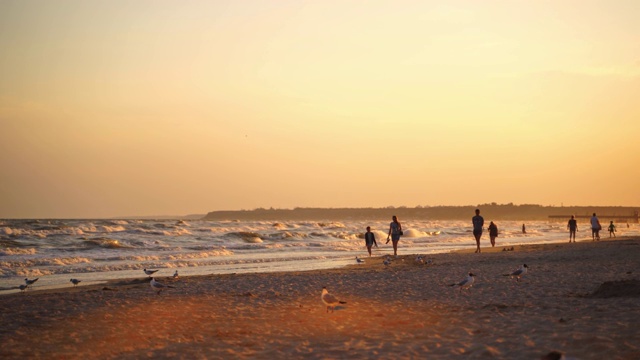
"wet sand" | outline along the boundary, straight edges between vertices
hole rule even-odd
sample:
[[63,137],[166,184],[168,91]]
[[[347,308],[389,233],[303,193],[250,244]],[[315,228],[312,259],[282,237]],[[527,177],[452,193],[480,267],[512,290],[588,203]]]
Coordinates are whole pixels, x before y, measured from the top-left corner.
[[[555,349],[577,359],[638,359],[640,353],[640,238],[619,238],[612,241],[516,246],[513,251],[502,251],[503,247],[483,248],[482,255],[467,251],[426,256],[431,264],[417,263],[415,254],[402,255],[386,267],[382,257],[365,258],[367,262],[341,269],[283,273],[220,275],[156,279],[174,287],[157,295],[150,287],[146,276],[106,284],[37,291],[37,285],[25,292],[0,296],[0,359],[31,358],[63,359],[98,358],[138,359],[143,358],[217,358],[300,359],[423,358],[454,359],[460,358],[537,359]],[[329,313],[319,298],[322,286],[347,303]],[[475,286],[463,290],[449,285],[461,281],[469,270],[477,275]],[[526,263],[530,270],[520,282],[506,275]]]

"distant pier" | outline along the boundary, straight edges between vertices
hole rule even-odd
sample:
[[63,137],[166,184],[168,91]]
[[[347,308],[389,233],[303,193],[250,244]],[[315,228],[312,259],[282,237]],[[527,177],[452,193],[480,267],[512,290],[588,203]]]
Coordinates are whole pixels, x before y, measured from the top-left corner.
[[[611,215],[607,214],[602,215],[597,213],[598,220],[613,220],[617,222],[640,223],[639,218],[639,212],[635,211],[633,215],[614,215],[616,214]],[[570,219],[572,215],[548,215],[550,220],[565,220]],[[573,215],[577,219],[585,219],[589,220],[592,216],[592,214],[588,215]]]

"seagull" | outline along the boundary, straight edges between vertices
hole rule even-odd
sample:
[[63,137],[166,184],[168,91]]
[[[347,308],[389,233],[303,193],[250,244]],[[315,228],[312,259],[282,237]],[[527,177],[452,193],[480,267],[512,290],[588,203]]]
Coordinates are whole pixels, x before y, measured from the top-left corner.
[[356,255],[356,259],[357,263],[364,263],[365,261],[364,259],[358,258]]
[[147,270],[146,268],[142,271],[144,271],[144,273],[151,277],[151,275],[155,274],[154,273],[158,271],[159,270]]
[[25,283],[27,287],[32,285],[40,278],[36,278],[32,280],[30,280],[27,278],[25,278]]
[[20,285],[19,288],[21,291],[21,292],[26,290],[28,288],[27,285]]
[[74,279],[73,278],[69,280],[71,281],[69,282],[73,283],[74,286],[77,286],[81,281],[82,280]]
[[462,291],[463,288],[469,288],[474,284],[475,278],[474,280],[475,275],[473,273],[469,272],[467,277],[463,280],[458,283],[451,284],[450,286],[458,286],[460,287],[460,291]]
[[178,271],[177,269],[173,275],[173,278],[176,279],[179,277]]
[[521,277],[525,275],[527,271],[528,267],[525,263],[521,267],[510,274],[505,274],[505,276],[511,276],[512,278],[515,277],[517,281],[519,281]]
[[150,284],[151,288],[155,291],[156,289],[157,291],[158,296],[163,289],[164,291],[164,288],[174,288],[174,287],[169,285],[165,285],[156,281],[152,276],[151,278]]
[[333,312],[336,305],[341,304],[347,304],[345,303],[347,302],[338,300],[336,297],[331,294],[329,294],[327,289],[324,286],[322,289],[321,298],[322,302],[326,305],[327,312],[329,312],[329,308],[331,308],[331,312]]

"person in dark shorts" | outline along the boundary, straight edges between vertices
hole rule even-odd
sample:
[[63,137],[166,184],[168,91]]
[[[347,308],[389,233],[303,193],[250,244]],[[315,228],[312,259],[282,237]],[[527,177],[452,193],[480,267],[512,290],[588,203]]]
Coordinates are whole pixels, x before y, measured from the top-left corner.
[[608,228],[610,238],[611,237],[613,236],[614,238],[616,237],[615,235],[616,227],[613,222],[614,221],[610,221],[610,224]]
[[484,221],[483,217],[479,215],[481,210],[477,209],[475,211],[476,215],[472,218],[473,230],[473,234],[475,238],[477,246],[475,253],[479,253],[481,252],[480,245],[480,240],[482,235],[483,229]]
[[403,233],[402,228],[402,226],[395,215],[391,217],[393,221],[390,224],[390,226],[388,236],[386,242],[388,244],[390,236],[392,241],[394,252],[394,256],[397,256],[397,248],[400,237]]
[[371,230],[370,226],[367,226],[365,236],[365,242],[369,255],[370,258],[372,254],[372,246],[378,247],[375,237],[375,236],[371,231]]
[[488,227],[490,238],[490,240],[492,247],[495,247],[495,240],[498,235],[498,228],[496,224],[492,221],[491,220],[489,227]]
[[570,233],[570,243],[573,241],[575,244],[576,231],[578,230],[577,226],[577,222],[574,215],[572,215],[570,220],[568,222],[567,228],[569,229]]

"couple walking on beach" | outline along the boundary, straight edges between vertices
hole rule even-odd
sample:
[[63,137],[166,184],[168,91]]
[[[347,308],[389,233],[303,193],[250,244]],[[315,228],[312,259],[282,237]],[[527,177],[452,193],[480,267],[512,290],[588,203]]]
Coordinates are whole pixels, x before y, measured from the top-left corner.
[[[394,215],[390,224],[389,230],[386,242],[387,245],[391,239],[393,246],[394,252],[394,256],[397,256],[397,248],[400,238],[403,234],[402,226],[395,215]],[[365,234],[365,243],[370,257],[371,255],[371,250],[374,245],[378,247],[375,239],[375,235],[371,231],[370,225],[366,227],[367,231]]]
[[[603,229],[596,214],[594,212],[590,220],[592,232],[592,239],[595,241],[599,241],[600,239],[599,231]],[[570,231],[570,243],[573,238],[573,242],[575,242],[575,234],[577,230],[577,222],[574,215],[572,215],[569,221],[567,226]],[[615,237],[616,228],[612,220],[608,228],[609,232],[609,237]]]
[[[483,231],[484,222],[484,218],[480,214],[480,209],[475,210],[476,215],[472,218],[473,230],[473,234],[475,238],[477,247],[475,253],[481,253],[480,241]],[[490,239],[492,247],[495,247],[495,240],[498,235],[498,229],[496,224],[492,220],[488,228]]]

